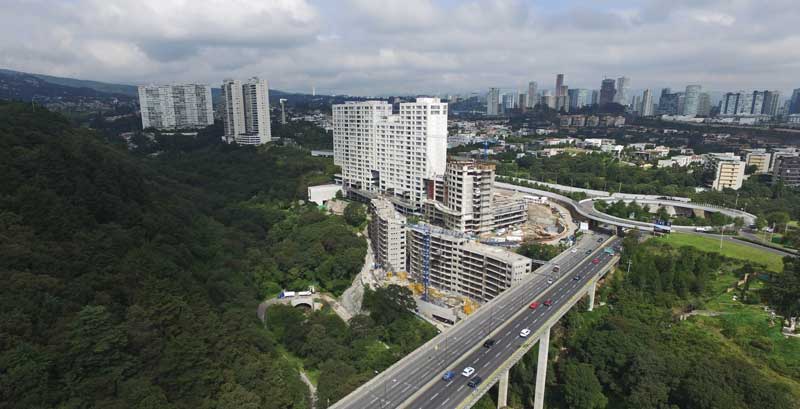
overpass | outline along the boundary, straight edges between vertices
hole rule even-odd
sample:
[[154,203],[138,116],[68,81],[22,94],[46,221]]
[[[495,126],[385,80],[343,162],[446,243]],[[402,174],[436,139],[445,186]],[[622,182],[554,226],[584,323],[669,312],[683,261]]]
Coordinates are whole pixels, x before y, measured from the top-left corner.
[[[535,409],[543,408],[550,328],[585,295],[589,294],[589,309],[593,307],[597,281],[617,263],[618,256],[605,253],[603,248],[618,245],[620,238],[587,231],[571,249],[564,252],[483,306],[475,313],[429,341],[333,405],[335,409],[387,408],[469,408],[496,383],[500,382],[499,408],[506,405],[509,369],[538,342],[539,346],[539,363],[537,370]],[[475,390],[467,386],[468,378],[459,375],[466,366],[471,366],[484,381]],[[443,373],[451,370],[457,373],[451,381],[442,381]],[[526,338],[518,336],[522,328],[528,328],[532,333]],[[484,341],[495,339],[495,345],[490,348],[483,348]],[[536,310],[528,307],[533,300],[542,303]],[[552,271],[555,264],[561,266],[556,278]],[[545,300],[552,300],[552,307],[543,305]]]
[[[621,218],[604,213],[596,209],[594,205],[596,201],[604,201],[608,202],[622,200],[626,202],[635,201],[640,204],[654,205],[661,207],[679,208],[697,210],[705,212],[718,212],[733,218],[741,217],[746,225],[754,224],[756,217],[749,213],[742,211],[708,204],[704,204],[647,195],[615,194],[610,196],[585,199],[579,202],[566,196],[548,191],[501,182],[495,182],[496,188],[547,197],[567,206],[580,216],[586,219],[601,223],[629,229],[635,229],[645,231],[653,231],[656,225],[652,223],[632,220]],[[696,226],[672,226],[673,230],[692,232]]]

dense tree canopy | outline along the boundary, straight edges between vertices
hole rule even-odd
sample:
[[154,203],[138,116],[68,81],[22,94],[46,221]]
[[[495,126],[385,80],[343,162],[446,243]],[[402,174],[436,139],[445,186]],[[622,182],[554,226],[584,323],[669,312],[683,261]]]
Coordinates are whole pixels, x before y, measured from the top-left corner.
[[295,370],[277,349],[276,336],[260,328],[254,311],[266,288],[313,281],[324,288],[339,288],[358,271],[365,247],[341,218],[326,216],[300,203],[308,183],[332,174],[329,160],[311,158],[302,151],[286,148],[260,149],[219,145],[177,149],[165,147],[158,156],[136,157],[89,130],[72,128],[63,117],[26,105],[0,103],[0,408],[243,408],[309,408],[308,392]]

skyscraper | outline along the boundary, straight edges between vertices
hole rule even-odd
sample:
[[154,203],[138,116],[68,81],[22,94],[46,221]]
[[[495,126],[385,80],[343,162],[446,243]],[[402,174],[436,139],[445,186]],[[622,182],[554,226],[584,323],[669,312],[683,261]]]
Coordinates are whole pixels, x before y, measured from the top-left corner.
[[642,104],[640,111],[639,111],[641,116],[653,116],[653,102],[652,93],[650,89],[645,89],[642,96],[642,100],[641,104]]
[[720,109],[720,115],[732,116],[737,114],[737,109],[739,98],[741,94],[739,93],[728,92],[724,94]]
[[527,108],[527,94],[522,92],[518,93],[518,101],[517,108],[524,112]]
[[211,92],[209,85],[191,84],[182,84],[180,85],[157,85],[139,86],[138,91],[143,129],[151,128],[162,129],[189,129],[210,126],[214,123]]
[[698,110],[700,95],[702,88],[700,85],[687,85],[686,87],[684,100],[683,115],[694,116],[698,115]]
[[500,88],[490,88],[489,92],[487,95],[487,109],[486,113],[490,116],[494,116],[499,115],[500,103]]
[[599,91],[597,90],[592,90],[591,93],[591,105],[598,105],[599,103]]
[[562,87],[563,87],[564,78],[564,74],[557,74],[555,88],[555,97],[564,96]]
[[753,92],[740,91],[737,105],[736,110],[736,115],[748,115],[752,113],[753,96]]
[[615,101],[615,96],[616,92],[615,85],[616,83],[614,79],[604,79],[601,84],[600,94],[599,99],[599,104],[603,105],[611,103]]
[[706,93],[701,93],[699,99],[697,114],[699,116],[708,117],[711,113],[711,99],[710,94]]
[[425,188],[428,181],[444,174],[446,166],[448,106],[437,98],[417,98],[415,102],[399,103],[399,114],[392,114],[392,105],[384,101],[347,102],[333,105],[333,134],[334,164],[341,166],[343,186],[369,191],[390,193],[408,203],[417,206],[426,198]]
[[776,90],[772,91],[764,91],[764,101],[762,110],[762,114],[773,116],[776,116],[778,113],[780,95],[779,91]]
[[617,79],[616,88],[616,92],[615,96],[614,101],[622,105],[628,105],[630,102],[630,78],[624,76]]
[[539,99],[538,92],[538,85],[536,81],[531,81],[528,85],[528,95],[527,100],[528,108],[534,108],[537,103]]
[[793,94],[789,100],[789,109],[788,114],[795,114],[800,113],[800,88],[793,90]]
[[750,110],[752,114],[757,115],[761,114],[763,109],[764,104],[765,92],[761,91],[754,91],[752,94],[752,99],[751,110]]
[[590,90],[586,89],[568,89],[569,104],[570,110],[575,110],[591,104],[591,94]]
[[226,138],[229,142],[234,141],[239,144],[248,145],[259,145],[271,141],[271,129],[268,81],[254,77],[245,82],[238,80],[227,79],[222,82],[221,96],[223,100],[224,119],[223,123]]

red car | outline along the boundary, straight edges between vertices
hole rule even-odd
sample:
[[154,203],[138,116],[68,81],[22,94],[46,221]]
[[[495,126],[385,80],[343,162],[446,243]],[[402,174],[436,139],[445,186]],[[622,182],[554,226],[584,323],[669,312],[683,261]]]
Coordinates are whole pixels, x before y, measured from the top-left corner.
[[600,260],[598,259],[600,258],[594,258],[592,261],[593,264],[598,264]]
[[549,300],[544,301],[544,305],[548,307],[550,307],[553,303],[551,299],[547,299]]
[[535,309],[539,306],[539,302],[534,301],[534,302],[531,303],[529,307],[531,309]]

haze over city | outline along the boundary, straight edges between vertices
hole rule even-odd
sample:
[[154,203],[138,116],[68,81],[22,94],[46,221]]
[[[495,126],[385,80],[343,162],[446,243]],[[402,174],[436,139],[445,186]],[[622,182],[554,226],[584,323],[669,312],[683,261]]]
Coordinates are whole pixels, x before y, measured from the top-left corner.
[[570,87],[598,88],[602,77],[629,76],[634,89],[672,87],[701,83],[706,90],[775,89],[786,95],[796,86],[790,74],[800,71],[800,37],[795,27],[800,15],[796,0],[621,1],[454,1],[394,0],[388,1],[240,0],[224,2],[74,0],[69,2],[6,0],[3,7],[14,12],[0,14],[0,66],[20,71],[131,84],[191,81],[219,84],[222,78],[268,77],[272,88],[308,93],[315,86],[318,93],[364,95],[467,93],[494,87],[522,90],[530,79],[549,85],[554,73],[565,73]]

